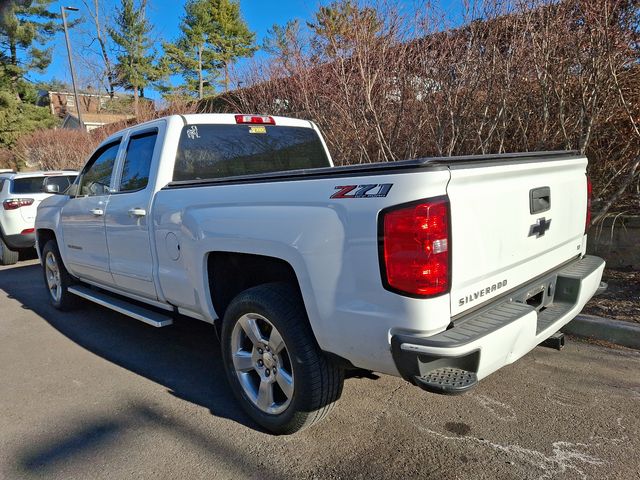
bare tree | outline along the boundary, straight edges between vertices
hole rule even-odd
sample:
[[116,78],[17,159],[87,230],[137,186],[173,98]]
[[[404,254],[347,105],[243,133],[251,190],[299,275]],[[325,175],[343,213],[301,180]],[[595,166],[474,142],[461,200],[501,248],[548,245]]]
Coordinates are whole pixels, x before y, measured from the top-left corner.
[[341,0],[321,8],[307,30],[283,27],[270,57],[241,72],[244,87],[203,108],[288,114],[315,120],[322,128],[337,164],[398,160],[422,156],[566,149],[577,150],[589,156],[597,209],[602,213],[593,217],[597,220],[610,209],[619,209],[633,201],[631,186],[639,188],[640,116],[640,4],[635,0],[465,0],[460,16],[453,20],[429,1],[408,12],[387,0],[369,1]]
[[117,76],[110,55],[105,34],[106,30],[105,21],[107,17],[102,14],[99,0],[82,0],[83,3],[93,23],[94,29],[90,35],[91,43],[97,43],[99,50],[99,57],[102,63],[101,68],[97,68],[96,62],[92,62],[90,58],[85,57],[85,61],[88,62],[87,66],[94,71],[98,70],[105,89],[110,98],[114,98],[117,80]]

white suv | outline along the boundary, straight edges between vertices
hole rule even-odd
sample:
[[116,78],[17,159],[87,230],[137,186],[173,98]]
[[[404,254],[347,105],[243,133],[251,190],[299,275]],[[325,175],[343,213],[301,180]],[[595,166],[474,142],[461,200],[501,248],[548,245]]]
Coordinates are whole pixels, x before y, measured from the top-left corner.
[[0,173],[0,265],[10,265],[17,262],[19,250],[33,247],[35,243],[34,225],[38,204],[53,193],[62,192],[67,189],[77,176],[77,171],[56,171],[54,172],[26,172],[22,173],[6,172]]

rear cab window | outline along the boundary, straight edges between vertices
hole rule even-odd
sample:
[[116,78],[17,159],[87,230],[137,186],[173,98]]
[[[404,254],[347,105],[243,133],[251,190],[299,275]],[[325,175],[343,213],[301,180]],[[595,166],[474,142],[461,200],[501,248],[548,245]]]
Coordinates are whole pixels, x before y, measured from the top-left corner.
[[44,176],[40,176],[38,177],[33,177],[13,178],[10,191],[14,194],[24,194],[41,193],[43,184]]
[[182,131],[178,147],[173,177],[173,181],[182,181],[212,179],[236,176],[326,167],[330,166],[330,162],[319,136],[313,128],[271,125],[219,124],[186,125]]

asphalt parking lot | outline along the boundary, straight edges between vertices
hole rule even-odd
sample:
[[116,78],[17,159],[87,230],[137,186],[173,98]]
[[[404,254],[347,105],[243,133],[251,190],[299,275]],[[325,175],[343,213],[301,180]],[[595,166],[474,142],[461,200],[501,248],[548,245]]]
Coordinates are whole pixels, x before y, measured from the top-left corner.
[[518,362],[485,379],[473,392],[457,398],[429,395],[395,377],[348,378],[340,403],[325,422],[291,437],[275,437],[260,431],[235,404],[225,380],[213,329],[196,320],[178,319],[176,325],[158,330],[90,303],[75,312],[62,314],[49,306],[38,263],[29,260],[0,270],[0,479],[196,478],[219,479],[314,478],[529,479],[640,478],[640,351],[612,349],[572,340],[562,352],[539,347]]

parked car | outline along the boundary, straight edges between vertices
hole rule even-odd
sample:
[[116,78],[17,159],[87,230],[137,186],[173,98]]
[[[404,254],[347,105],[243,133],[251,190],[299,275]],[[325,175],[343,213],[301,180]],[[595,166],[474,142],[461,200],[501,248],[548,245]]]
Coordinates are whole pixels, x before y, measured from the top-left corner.
[[0,265],[10,265],[17,262],[20,250],[32,248],[35,243],[34,224],[37,208],[40,202],[54,193],[62,192],[72,184],[78,173],[74,171],[33,172],[16,173],[12,171],[5,171],[0,174],[0,202],[3,206],[0,210]]
[[605,261],[585,254],[590,203],[586,156],[571,151],[454,157],[335,167],[317,127],[312,122],[282,117],[250,115],[210,114],[166,117],[120,131],[105,140],[91,156],[72,188],[40,203],[36,222],[37,243],[49,297],[55,308],[67,309],[79,296],[158,327],[171,324],[173,315],[180,314],[211,323],[218,330],[226,373],[234,394],[251,417],[266,429],[278,433],[291,433],[322,419],[341,394],[345,369],[360,369],[398,375],[426,391],[444,394],[465,393],[483,378],[526,354],[574,318],[599,288]]

